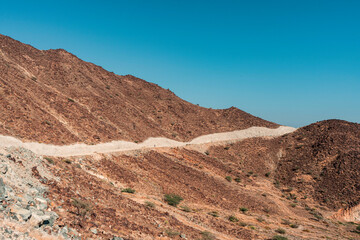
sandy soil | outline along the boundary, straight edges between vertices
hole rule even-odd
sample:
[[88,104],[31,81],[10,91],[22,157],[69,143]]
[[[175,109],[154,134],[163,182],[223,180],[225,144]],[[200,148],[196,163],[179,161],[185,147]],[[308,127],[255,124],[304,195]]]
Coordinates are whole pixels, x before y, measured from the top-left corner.
[[20,140],[13,137],[0,135],[0,147],[8,147],[12,146],[17,147],[23,147],[30,150],[39,155],[57,156],[62,157],[88,155],[96,153],[104,153],[125,151],[150,148],[167,147],[178,147],[208,143],[230,141],[237,141],[253,137],[271,137],[280,136],[295,131],[296,128],[281,126],[275,129],[263,127],[251,127],[247,129],[228,132],[205,135],[196,138],[189,142],[180,142],[166,138],[159,137],[155,138],[149,138],[145,141],[141,143],[136,143],[124,141],[115,141],[93,145],[87,145],[82,143],[63,146],[54,145],[32,142],[23,142]]

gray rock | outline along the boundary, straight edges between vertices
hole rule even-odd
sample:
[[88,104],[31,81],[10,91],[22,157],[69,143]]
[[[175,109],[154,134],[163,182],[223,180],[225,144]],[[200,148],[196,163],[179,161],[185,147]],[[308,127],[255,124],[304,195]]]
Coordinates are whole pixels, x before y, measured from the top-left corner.
[[25,221],[29,220],[32,215],[31,211],[28,210],[15,205],[15,206],[10,209],[11,213],[15,215],[18,220],[23,219],[21,220]]
[[1,205],[0,206],[0,212],[5,211],[6,207],[7,206]]
[[113,237],[112,240],[125,240],[123,238],[119,237]]
[[24,209],[19,213],[20,217],[24,220],[22,221],[27,221],[31,218],[32,214],[29,210]]
[[68,234],[69,230],[67,226],[66,226],[62,228],[61,228],[59,232],[60,235],[66,238],[68,237]]
[[5,185],[6,192],[12,193],[13,191],[13,189],[9,186]]
[[28,210],[29,210],[34,214],[39,215],[37,216],[41,216],[45,215],[44,211],[38,210],[37,208],[33,207],[29,207]]
[[47,204],[48,200],[45,198],[41,196],[37,196],[39,197],[35,197],[35,199],[34,199],[37,204],[44,203],[42,204]]
[[24,197],[25,201],[29,203],[30,202],[34,202],[35,204],[35,202],[34,198],[30,195],[26,194]]
[[34,226],[40,227],[45,226],[53,226],[54,223],[58,217],[58,215],[54,212],[45,212],[45,213],[39,210],[33,212],[29,222]]
[[90,230],[93,234],[97,234],[98,232],[96,228],[91,228]]
[[54,222],[60,217],[54,212],[47,212],[44,214],[50,216],[49,225],[52,226],[53,226]]
[[26,209],[30,210],[31,208],[35,208],[36,207],[36,203],[34,201],[30,200],[31,201],[27,201]]
[[6,192],[5,185],[2,178],[0,178],[0,198],[6,197],[5,196]]
[[35,188],[30,188],[32,189],[29,189],[28,193],[34,196],[39,194],[39,190]]
[[36,212],[34,211],[30,220],[30,223],[35,226],[39,227],[46,226],[53,226],[54,223],[58,217],[58,215],[54,212],[46,212],[44,213],[41,211]]
[[41,203],[38,205],[37,206],[38,209],[43,211],[47,209],[48,207],[49,206],[45,203]]
[[16,195],[14,199],[17,200],[14,202],[17,202],[19,204],[23,203],[23,200],[25,200],[21,197],[17,196]]
[[36,227],[40,227],[44,225],[46,225],[50,223],[50,216],[44,215],[40,216],[35,214],[33,214],[30,220],[30,223]]
[[5,175],[6,174],[8,170],[8,166],[5,164],[0,164],[0,172]]
[[184,234],[180,234],[180,238],[186,239],[186,235]]
[[69,228],[69,233],[70,231],[73,235],[78,236],[79,234],[76,229],[72,228]]

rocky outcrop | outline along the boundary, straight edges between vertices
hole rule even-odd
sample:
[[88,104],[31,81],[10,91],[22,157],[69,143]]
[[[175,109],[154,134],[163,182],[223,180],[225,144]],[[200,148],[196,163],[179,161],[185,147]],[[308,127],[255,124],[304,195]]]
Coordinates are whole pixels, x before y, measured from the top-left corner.
[[[9,239],[38,239],[37,236],[47,236],[56,238],[60,236],[70,239],[59,226],[55,224],[58,217],[53,206],[51,206],[51,200],[47,197],[48,191],[47,187],[43,183],[50,181],[59,181],[59,179],[54,177],[48,170],[43,158],[36,155],[30,151],[22,148],[9,148],[5,149],[0,149],[0,216],[4,226],[0,226],[0,236]],[[33,235],[35,238],[30,237]]]
[[331,218],[334,219],[341,221],[354,222],[360,222],[360,205],[358,205],[353,207],[352,207],[344,209],[344,208],[339,209]]
[[355,206],[360,203],[360,197],[359,193],[360,185],[360,124],[337,120],[328,120],[312,124],[308,126],[301,128],[294,132],[279,138],[283,151],[283,155],[280,160],[277,170],[277,179],[287,185],[301,189],[321,203],[335,210],[342,208],[348,209]]

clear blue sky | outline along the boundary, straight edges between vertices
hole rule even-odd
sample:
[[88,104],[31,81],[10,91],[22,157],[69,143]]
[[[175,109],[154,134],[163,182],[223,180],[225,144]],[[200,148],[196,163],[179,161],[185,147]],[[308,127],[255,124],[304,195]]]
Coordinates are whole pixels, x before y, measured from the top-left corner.
[[360,123],[360,1],[338,0],[304,0],[300,1],[290,0],[255,0],[247,1],[235,0],[201,1],[174,0],[82,1],[2,1],[0,15],[0,33],[7,35],[40,49],[63,48],[86,60],[102,66],[106,69],[122,75],[131,74],[170,89],[186,100],[205,107],[222,108],[234,106],[258,116],[281,124],[299,127],[322,119],[337,118]]

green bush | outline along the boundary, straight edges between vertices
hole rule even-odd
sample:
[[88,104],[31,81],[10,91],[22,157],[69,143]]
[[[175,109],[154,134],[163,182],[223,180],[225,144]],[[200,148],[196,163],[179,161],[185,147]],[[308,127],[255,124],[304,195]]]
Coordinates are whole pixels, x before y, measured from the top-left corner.
[[230,176],[226,176],[225,179],[229,182],[233,181],[232,180],[232,177]]
[[279,228],[274,231],[280,234],[285,234],[286,232],[284,229],[280,228]]
[[311,212],[310,210],[310,214],[311,214],[318,220],[322,220],[323,218],[323,216],[321,215],[322,214],[316,211],[312,210]]
[[131,193],[131,194],[135,193],[135,190],[131,188],[125,188],[120,191],[122,192]]
[[290,221],[286,219],[282,219],[282,222],[280,222],[284,225],[289,225],[292,223]]
[[295,208],[297,205],[298,204],[292,203],[289,205],[293,208]]
[[187,206],[182,206],[180,207],[182,211],[187,212],[192,212],[191,208],[190,208]]
[[244,207],[242,207],[238,209],[240,210],[240,211],[244,213],[248,211],[248,209]]
[[165,230],[165,232],[170,238],[175,237],[180,235],[180,233],[176,231],[170,229],[166,229],[168,230]]
[[53,159],[48,157],[45,157],[43,158],[49,162],[47,163],[54,164],[54,160]]
[[73,162],[69,159],[65,159],[64,162],[68,164],[71,164]]
[[214,217],[219,217],[219,213],[216,211],[211,211],[213,212],[209,212],[208,214]]
[[155,204],[153,202],[147,201],[146,200],[145,205],[147,208],[155,208]]
[[92,211],[92,207],[90,203],[83,201],[79,199],[73,198],[71,204],[75,207],[77,208],[77,215],[84,217],[85,217],[87,213]]
[[165,194],[164,197],[164,201],[168,203],[169,205],[177,207],[176,206],[184,199],[180,196],[175,194]]
[[239,225],[243,227],[246,227],[248,224],[244,222],[240,222]]
[[237,182],[241,182],[241,178],[238,177],[234,179],[236,183]]
[[292,228],[297,228],[300,227],[296,224],[290,224],[289,226]]
[[360,226],[359,224],[356,228],[357,231],[360,231]]
[[238,218],[237,218],[233,215],[232,215],[228,217],[228,220],[232,222],[238,222],[239,221]]

